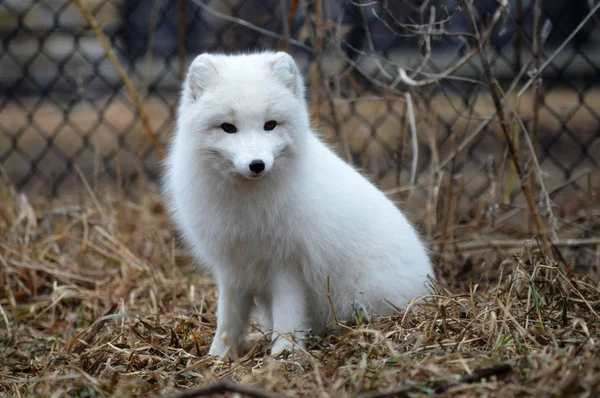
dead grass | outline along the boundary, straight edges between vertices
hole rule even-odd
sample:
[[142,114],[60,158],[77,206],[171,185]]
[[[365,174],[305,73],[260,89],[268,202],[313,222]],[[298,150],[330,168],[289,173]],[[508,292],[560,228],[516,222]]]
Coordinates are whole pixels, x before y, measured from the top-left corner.
[[[567,262],[552,263],[539,251],[536,242],[524,242],[521,248],[501,252],[485,248],[479,258],[466,253],[438,258],[443,284],[432,286],[431,295],[414,302],[414,312],[399,311],[397,315],[355,328],[341,336],[311,340],[307,355],[270,360],[260,344],[237,363],[219,363],[205,357],[215,329],[216,292],[211,280],[202,276],[181,249],[153,186],[142,186],[137,191],[145,194],[124,198],[112,192],[65,197],[51,201],[43,197],[25,197],[6,187],[0,189],[0,396],[23,397],[144,397],[194,388],[227,379],[285,397],[428,396],[596,396],[600,391],[600,285],[597,278],[598,266],[590,261],[586,268],[573,268],[571,260],[579,249],[564,253]],[[384,392],[397,388],[396,394],[371,395],[376,391]],[[589,220],[597,223],[597,213]]]

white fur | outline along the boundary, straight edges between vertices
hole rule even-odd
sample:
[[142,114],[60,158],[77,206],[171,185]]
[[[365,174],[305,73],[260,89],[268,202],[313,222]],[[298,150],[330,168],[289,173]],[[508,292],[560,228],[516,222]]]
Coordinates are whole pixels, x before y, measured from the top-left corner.
[[[319,140],[310,128],[303,79],[293,59],[285,53],[263,52],[237,55],[201,54],[192,63],[183,87],[176,130],[166,163],[164,193],[175,222],[197,259],[207,265],[216,278],[219,293],[216,334],[209,353],[220,357],[237,352],[244,340],[251,310],[257,307],[262,327],[300,338],[308,328],[318,335],[334,319],[326,288],[329,277],[331,302],[339,320],[351,320],[355,299],[376,316],[394,312],[386,300],[400,307],[415,297],[427,294],[426,275],[433,276],[431,261],[415,230],[394,204],[378,189]],[[247,166],[252,159],[263,159],[266,169],[260,176],[253,176]],[[278,338],[271,350],[274,355],[292,347],[288,339]],[[220,127],[223,122],[237,126],[238,133],[228,135]],[[271,119],[278,123],[274,130],[265,132],[263,125]]]

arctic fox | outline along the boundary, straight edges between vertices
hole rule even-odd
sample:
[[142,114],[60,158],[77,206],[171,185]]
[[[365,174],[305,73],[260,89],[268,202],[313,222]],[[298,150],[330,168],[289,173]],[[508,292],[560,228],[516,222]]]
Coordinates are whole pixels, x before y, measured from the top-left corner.
[[293,58],[285,52],[266,52],[245,54],[201,54],[192,62],[183,85],[174,136],[169,148],[163,185],[167,205],[177,226],[196,259],[207,266],[216,279],[218,289],[217,328],[209,353],[220,358],[238,355],[244,341],[252,309],[257,309],[260,326],[273,334],[272,356],[291,349],[309,332],[320,334],[334,319],[350,321],[358,306],[372,315],[385,315],[416,297],[427,294],[426,277],[433,274],[429,256],[416,231],[394,204],[368,180],[340,158],[311,131],[302,76]]

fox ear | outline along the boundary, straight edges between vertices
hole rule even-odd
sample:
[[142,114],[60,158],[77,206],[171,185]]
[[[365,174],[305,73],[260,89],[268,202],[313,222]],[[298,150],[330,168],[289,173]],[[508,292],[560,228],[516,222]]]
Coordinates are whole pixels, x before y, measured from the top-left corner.
[[187,76],[187,83],[193,100],[200,97],[204,91],[216,83],[218,76],[218,71],[214,64],[214,59],[210,54],[204,53],[196,57],[190,66]]
[[274,56],[274,58],[271,64],[271,68],[276,77],[282,81],[286,87],[292,91],[297,96],[303,98],[304,94],[304,85],[302,77],[297,65],[293,58],[288,54],[284,52],[277,52]]

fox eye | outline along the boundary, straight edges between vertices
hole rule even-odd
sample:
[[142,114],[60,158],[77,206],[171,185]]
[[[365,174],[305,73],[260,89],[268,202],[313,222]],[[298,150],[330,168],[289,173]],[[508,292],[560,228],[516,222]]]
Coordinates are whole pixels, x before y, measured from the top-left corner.
[[270,131],[274,129],[276,127],[277,123],[276,121],[272,120],[271,121],[267,121],[264,125],[264,130],[266,131]]
[[237,129],[235,125],[228,123],[224,123],[220,126],[223,131],[229,134],[232,134],[237,132]]

